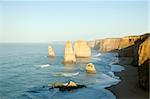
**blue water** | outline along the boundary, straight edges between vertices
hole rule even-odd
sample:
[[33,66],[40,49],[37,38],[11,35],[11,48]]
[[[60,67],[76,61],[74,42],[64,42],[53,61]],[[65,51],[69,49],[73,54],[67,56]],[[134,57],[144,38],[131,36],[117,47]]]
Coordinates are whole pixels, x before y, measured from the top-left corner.
[[[116,98],[113,93],[108,90],[104,88],[117,84],[121,81],[118,77],[114,75],[114,72],[120,72],[124,68],[118,65],[113,65],[112,63],[117,60],[116,54],[110,53],[98,53],[97,51],[93,50],[92,51],[92,57],[89,59],[78,59],[78,63],[75,65],[70,66],[66,66],[62,64],[63,59],[64,45],[63,43],[53,43],[52,45],[56,53],[56,57],[54,58],[48,58],[47,55],[47,48],[48,44],[40,43],[42,44],[0,44],[0,99],[114,99]],[[42,88],[42,87],[54,82],[66,82],[70,80],[72,80],[81,84],[85,84],[88,88],[85,88],[74,90],[70,92],[61,92],[57,89],[52,90],[48,90],[48,88]],[[85,70],[85,65],[90,62],[92,62],[95,66],[97,73],[92,75],[88,75]]]

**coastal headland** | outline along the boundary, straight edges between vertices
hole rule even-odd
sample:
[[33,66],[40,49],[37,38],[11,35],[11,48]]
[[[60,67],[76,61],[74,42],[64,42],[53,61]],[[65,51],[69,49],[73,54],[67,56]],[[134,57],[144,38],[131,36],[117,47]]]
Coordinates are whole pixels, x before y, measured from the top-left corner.
[[146,33],[142,35],[125,36],[127,37],[117,38],[113,38],[99,39],[92,41],[88,42],[88,45],[92,48],[97,50],[97,51],[105,53],[106,52],[113,52],[118,53],[119,62],[114,64],[119,64],[125,67],[125,70],[115,74],[118,75],[121,79],[122,81],[118,84],[114,86],[108,88],[106,88],[110,90],[116,95],[117,99],[126,99],[130,98],[135,99],[148,99],[149,97],[149,79],[150,53],[149,48],[150,50],[150,33]]

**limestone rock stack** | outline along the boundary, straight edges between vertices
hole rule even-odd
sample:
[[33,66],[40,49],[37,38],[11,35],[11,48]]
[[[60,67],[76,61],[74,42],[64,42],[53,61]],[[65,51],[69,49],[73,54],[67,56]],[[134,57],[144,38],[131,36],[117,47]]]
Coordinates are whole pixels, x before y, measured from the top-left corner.
[[93,73],[96,73],[96,68],[95,70],[94,64],[90,63],[89,63],[86,65],[86,69],[87,73],[91,73],[89,74]]
[[55,53],[52,47],[49,45],[48,48],[48,57],[55,57]]
[[72,43],[69,41],[67,41],[65,46],[64,57],[64,63],[76,63],[76,59],[75,54],[72,47]]
[[86,41],[82,40],[79,40],[75,42],[74,47],[75,54],[77,58],[87,58],[91,56],[91,48],[88,46]]

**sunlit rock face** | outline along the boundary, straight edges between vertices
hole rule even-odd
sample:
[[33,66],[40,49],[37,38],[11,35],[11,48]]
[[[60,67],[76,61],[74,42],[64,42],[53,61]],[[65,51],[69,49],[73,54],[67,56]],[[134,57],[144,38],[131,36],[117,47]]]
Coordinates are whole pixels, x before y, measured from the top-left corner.
[[135,44],[135,42],[141,37],[139,36],[128,36],[121,38],[119,46],[119,49],[122,49],[130,46]]
[[72,43],[69,41],[67,41],[65,46],[64,57],[64,63],[72,63],[70,64],[75,63],[76,63],[76,59],[75,54],[72,47]]
[[90,63],[89,62],[86,66],[86,72],[91,74],[96,73],[96,70],[94,64]]
[[88,46],[86,41],[82,40],[79,40],[75,42],[74,45],[74,49],[76,57],[81,58],[87,58],[91,56],[91,48]]
[[70,87],[77,87],[77,84],[75,82],[71,81],[70,81],[67,86]]
[[48,48],[48,57],[55,57],[55,53],[52,47],[49,45]]
[[106,38],[108,39],[103,39],[99,41],[99,45],[100,45],[99,51],[104,52],[114,51],[115,50],[119,48],[120,40],[120,38]]
[[148,38],[140,45],[138,53],[139,53],[139,62],[138,60],[139,65],[143,64],[147,59],[150,59],[150,37]]
[[138,53],[139,54],[139,58],[138,62],[139,66],[138,65],[138,70],[139,74],[138,72],[139,76],[139,83],[141,87],[148,90],[149,86],[149,73],[150,59],[150,37],[147,39],[140,45]]

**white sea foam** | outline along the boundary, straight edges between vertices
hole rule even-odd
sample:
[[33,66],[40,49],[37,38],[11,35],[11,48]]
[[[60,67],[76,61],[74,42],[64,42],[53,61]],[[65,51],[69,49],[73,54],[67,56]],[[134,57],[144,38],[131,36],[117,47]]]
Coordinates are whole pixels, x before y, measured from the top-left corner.
[[60,73],[60,75],[67,77],[75,76],[79,74],[79,72],[75,72],[77,73]]
[[101,88],[109,87],[118,83],[119,82],[121,81],[115,77],[111,77],[108,75],[103,73],[100,75],[100,79],[96,79],[96,84],[94,86],[96,87],[93,87],[97,89],[98,87],[98,89]]
[[95,60],[101,61],[101,59],[99,58],[91,58]]
[[99,53],[97,54],[92,56],[96,57],[101,56],[101,53]]
[[120,72],[125,69],[124,68],[124,67],[119,65],[110,65],[111,67],[111,71],[116,72]]
[[40,65],[41,68],[49,67],[50,65],[51,64],[47,64],[43,65]]

